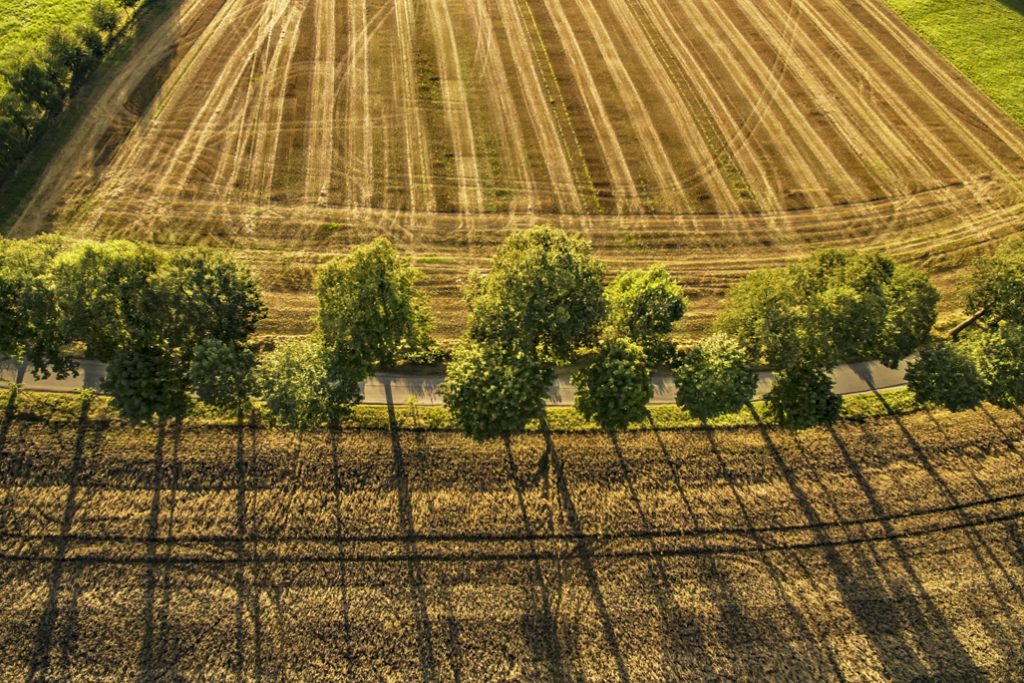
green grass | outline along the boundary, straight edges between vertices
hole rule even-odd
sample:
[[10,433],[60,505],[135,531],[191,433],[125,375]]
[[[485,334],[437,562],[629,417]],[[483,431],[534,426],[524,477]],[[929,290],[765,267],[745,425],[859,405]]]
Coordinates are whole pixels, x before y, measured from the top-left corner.
[[[87,18],[89,9],[95,0],[3,0],[0,4],[0,70],[7,68],[40,43],[48,30],[55,26],[72,26],[76,23]],[[7,86],[5,82],[0,82],[0,94]]]
[[1019,123],[1024,124],[1024,0],[885,0],[901,17]]

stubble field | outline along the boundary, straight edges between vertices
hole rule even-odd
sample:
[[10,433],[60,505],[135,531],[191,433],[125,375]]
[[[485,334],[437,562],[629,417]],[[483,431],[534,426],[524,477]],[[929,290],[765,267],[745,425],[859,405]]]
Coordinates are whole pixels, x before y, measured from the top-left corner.
[[353,430],[296,434],[198,423],[136,430],[117,424],[95,406],[38,402],[26,394],[7,409],[0,431],[0,673],[4,680],[336,679],[341,680],[709,680],[1012,680],[1024,667],[1020,638],[1024,615],[1024,455],[1024,415],[988,407],[960,415],[938,412],[876,418],[795,434],[769,427],[645,431],[610,439],[600,434],[536,434],[480,446],[445,432]]
[[425,0],[186,0],[164,3],[133,51],[93,95],[91,111],[55,158],[12,227],[15,236],[50,228],[75,236],[121,236],[173,244],[205,243],[229,248],[256,268],[271,300],[270,332],[305,331],[313,305],[308,289],[315,265],[355,243],[388,233],[417,259],[444,336],[457,334],[463,319],[459,280],[516,227],[547,221],[586,233],[615,270],[662,260],[685,283],[693,298],[692,330],[705,326],[725,287],[752,267],[776,264],[823,245],[879,246],[929,267],[947,292],[957,269],[975,249],[1019,228],[1024,204],[1024,134],[879,1],[741,0],[697,4],[675,0]]

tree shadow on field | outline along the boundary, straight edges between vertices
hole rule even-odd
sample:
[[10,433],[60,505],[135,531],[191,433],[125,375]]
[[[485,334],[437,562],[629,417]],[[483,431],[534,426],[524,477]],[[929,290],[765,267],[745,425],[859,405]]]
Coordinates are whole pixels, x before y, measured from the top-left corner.
[[[889,580],[897,595],[893,597],[870,568],[861,552],[856,553],[864,565],[862,570],[851,567],[841,557],[821,527],[815,526],[814,533],[825,559],[837,581],[837,586],[845,604],[858,623],[864,636],[871,642],[888,678],[928,679],[934,672],[944,674],[950,671],[949,665],[953,664],[958,680],[969,681],[985,679],[926,592],[901,544],[894,540],[892,544],[911,583],[911,590],[904,589],[899,582]],[[767,428],[752,408],[755,422],[769,453],[804,517],[811,525],[820,525],[822,521],[810,498],[800,485],[775,444]],[[924,626],[930,622],[929,635],[942,645],[943,651],[925,647],[920,654],[903,637],[907,624]],[[843,454],[860,487],[868,494],[867,481],[844,450]],[[881,517],[887,514],[872,493],[869,497],[875,516]],[[887,536],[892,534],[891,525],[883,521]]]
[[[712,453],[716,458],[720,471],[727,481],[733,498],[756,545],[761,564],[768,571],[775,593],[776,599],[784,606],[789,618],[799,633],[802,640],[810,646],[819,642],[806,618],[798,606],[794,604],[786,591],[783,573],[770,558],[760,533],[753,531],[757,526],[740,493],[740,489],[719,445],[713,428],[705,422],[702,427]],[[839,680],[846,680],[831,648],[823,646],[815,651],[825,654],[830,672]],[[787,640],[783,638],[772,642],[777,647],[786,647],[791,660],[799,661],[809,655],[796,650]],[[758,677],[766,676],[766,673],[759,673]]]
[[55,551],[53,564],[47,583],[47,597],[42,614],[36,628],[33,648],[26,680],[30,682],[51,679],[49,673],[51,650],[59,609],[59,599],[65,572],[65,559],[70,546],[69,536],[77,509],[80,486],[79,481],[83,466],[86,435],[88,424],[88,415],[91,403],[86,397],[82,402],[77,427],[72,459],[67,475],[68,491]]
[[593,562],[593,555],[590,547],[591,543],[587,538],[582,537],[584,533],[565,477],[563,464],[558,454],[546,419],[542,415],[541,426],[550,463],[555,475],[555,482],[561,505],[572,533],[580,538],[576,541],[576,550],[592,600],[595,606],[609,652],[614,661],[618,679],[624,682],[631,680],[622,655],[619,639],[615,632],[613,623],[604,598]]
[[[338,555],[338,583],[342,609],[343,625],[343,640],[342,644],[346,665],[349,666],[353,656],[352,651],[352,637],[350,613],[350,605],[345,558],[345,545],[343,541],[344,527],[341,509],[342,505],[341,495],[343,490],[339,460],[340,442],[341,432],[336,426],[332,426],[329,431],[332,471],[332,486],[334,501],[335,542]],[[352,678],[350,669],[346,674],[345,678]]]
[[[531,537],[534,533],[525,502],[525,491],[532,484],[520,476],[512,452],[511,441],[507,436],[502,440],[509,474],[517,499],[524,537],[529,538],[531,587],[527,596],[530,607],[523,617],[523,629],[525,639],[532,652],[534,660],[546,663],[552,681],[563,683],[569,680],[562,654],[563,650],[552,608],[552,599],[544,575],[543,568],[537,554],[536,543]],[[538,468],[537,480],[531,483],[537,484],[545,468]],[[547,465],[547,454],[545,450],[542,464]]]
[[[1019,598],[1024,600],[1024,590],[1008,571],[1005,566],[999,559],[989,544],[972,525],[972,519],[962,510],[962,502],[955,492],[932,462],[925,449],[913,435],[903,418],[892,409],[882,394],[876,391],[877,396],[902,433],[921,466],[935,484],[957,515],[959,522],[964,525],[963,533],[968,542],[976,563],[987,579],[992,590],[997,587],[982,555],[984,554]],[[944,433],[934,416],[929,412],[929,416],[940,432]],[[1011,622],[1014,620],[1004,603],[1000,603]],[[980,484],[976,474],[972,471],[973,479]],[[1006,438],[1005,431],[1001,435]]]
[[0,422],[0,454],[2,454],[5,448],[10,428],[16,416],[16,412],[18,392],[18,388],[15,386],[9,390],[8,398],[3,413],[2,422]]
[[[712,671],[712,663],[707,652],[707,639],[696,619],[685,614],[675,598],[671,577],[653,541],[647,563],[650,576],[650,591],[662,622],[663,634],[668,642],[663,648],[663,663],[665,680],[681,680],[691,668],[701,671]],[[633,475],[624,457],[618,437],[615,433],[608,433],[622,473],[622,479],[645,532],[655,532],[654,526],[644,510],[639,494],[633,481]],[[696,659],[695,666],[691,667],[690,657]]]
[[393,482],[397,493],[400,530],[404,536],[405,551],[408,558],[406,565],[407,580],[413,597],[413,610],[416,623],[417,650],[422,678],[426,681],[438,681],[437,663],[434,655],[431,624],[429,617],[428,604],[421,563],[418,558],[413,519],[411,495],[401,442],[390,382],[383,380],[387,406],[393,457]]
[[[171,474],[168,490],[169,501],[167,505],[168,521],[167,538],[162,542],[159,536],[160,517],[164,487],[165,449],[168,429],[165,421],[161,420],[157,427],[157,439],[154,451],[154,469],[150,510],[147,523],[146,572],[143,594],[143,637],[137,663],[138,680],[145,681],[168,677],[174,678],[176,674],[176,663],[183,651],[179,643],[171,642],[172,636],[168,627],[172,571],[170,566],[160,566],[160,560],[169,556],[173,542],[173,519],[177,483],[179,476],[178,453],[181,438],[182,422],[180,418],[175,420],[171,429]],[[159,605],[157,601],[158,578],[160,591]],[[164,549],[163,558],[159,557],[162,545]]]

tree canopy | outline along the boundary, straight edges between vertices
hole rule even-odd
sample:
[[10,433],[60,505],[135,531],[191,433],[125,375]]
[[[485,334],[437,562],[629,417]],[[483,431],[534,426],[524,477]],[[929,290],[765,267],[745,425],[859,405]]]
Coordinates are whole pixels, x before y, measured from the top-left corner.
[[828,250],[785,268],[755,271],[730,291],[718,322],[719,328],[739,339],[754,359],[774,369],[802,366],[828,369],[843,361],[862,359],[878,355],[888,364],[895,365],[902,356],[926,341],[935,319],[935,307],[938,295],[922,273],[908,266],[898,266],[880,253]]
[[430,323],[426,305],[416,287],[418,273],[407,260],[399,255],[390,241],[382,236],[370,244],[355,248],[346,256],[332,260],[320,268],[314,285],[319,301],[319,327],[326,346],[330,351],[356,358],[367,366],[394,364],[402,354],[417,350],[428,344]]
[[994,321],[1002,320],[1024,326],[1024,236],[1016,236],[1003,241],[992,255],[977,259],[966,280],[966,302],[970,311],[985,310],[985,318]]
[[919,403],[940,405],[952,411],[960,411],[975,407],[983,400],[985,392],[984,383],[971,357],[964,347],[958,344],[942,341],[937,341],[921,349],[918,357],[909,367],[906,374],[907,384]]
[[519,350],[510,350],[494,345],[467,340],[457,348],[447,369],[447,375],[441,386],[441,393],[450,411],[464,433],[479,441],[521,433],[530,421],[543,415],[546,395],[553,376],[553,366],[535,355]]
[[622,431],[632,423],[640,422],[647,414],[646,406],[653,396],[650,372],[643,348],[628,339],[618,338],[602,341],[596,349],[583,359],[584,366],[570,378],[576,389],[576,407],[586,419],[592,420],[608,432]]
[[471,279],[468,295],[470,310],[469,336],[478,341],[502,346],[515,352],[538,353],[555,360],[569,360],[578,348],[595,342],[605,313],[605,302],[602,288],[603,266],[592,256],[589,242],[551,227],[538,227],[514,233],[500,246],[489,273]]
[[359,400],[359,384],[343,386],[333,383],[329,376],[328,364],[331,356],[317,338],[302,338],[285,342],[261,357],[257,370],[258,387],[273,423],[300,430],[336,423],[350,408],[350,404]]
[[682,289],[672,278],[664,266],[655,265],[645,270],[633,270],[622,273],[606,288],[605,293],[608,304],[608,321],[612,336],[633,340],[646,348],[654,344],[672,331],[673,325],[685,315],[687,302]]
[[835,422],[839,418],[842,401],[841,397],[832,392],[833,380],[827,373],[817,368],[802,366],[795,366],[776,372],[775,384],[766,397],[766,404],[770,413],[781,426],[793,429],[800,429]]
[[687,353],[675,372],[677,390],[676,403],[698,419],[705,420],[721,415],[738,411],[754,397],[758,378],[743,347],[735,338],[723,333],[716,333],[702,340],[699,345]]

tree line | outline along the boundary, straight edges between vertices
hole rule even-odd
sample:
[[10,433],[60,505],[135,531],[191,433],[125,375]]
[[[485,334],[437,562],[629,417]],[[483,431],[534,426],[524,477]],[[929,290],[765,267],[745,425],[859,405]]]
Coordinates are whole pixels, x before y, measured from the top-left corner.
[[[784,267],[756,270],[729,291],[713,333],[681,351],[669,335],[687,310],[687,296],[662,265],[625,272],[610,280],[587,240],[547,226],[514,233],[500,246],[488,271],[471,275],[465,289],[470,322],[451,356],[440,391],[458,427],[475,440],[507,437],[544,418],[545,399],[558,366],[571,366],[578,412],[607,431],[618,431],[646,419],[654,368],[667,365],[675,376],[678,405],[702,421],[740,410],[754,398],[759,368],[775,370],[776,382],[765,398],[768,411],[782,425],[797,428],[832,422],[840,417],[841,397],[834,394],[829,371],[842,362],[875,358],[892,367],[916,353],[906,378],[918,401],[960,411],[986,400],[1005,407],[1024,401],[1024,237],[1009,239],[991,255],[978,260],[965,282],[964,299],[975,323],[953,341],[933,336],[939,293],[920,269],[894,262],[879,251],[826,250]],[[133,423],[182,417],[193,400],[242,415],[259,399],[274,423],[297,429],[338,425],[361,399],[360,383],[378,371],[433,352],[430,313],[417,284],[419,273],[384,237],[321,265],[313,284],[319,305],[314,333],[258,354],[251,337],[267,312],[253,274],[221,252],[198,248],[168,252],[127,241],[66,243],[53,235],[24,240],[0,240],[0,355],[25,361],[36,375],[76,373],[75,353],[108,363],[102,389],[111,395],[113,407]]]
[[41,45],[25,54],[17,63],[0,73],[0,77],[8,83],[0,99],[0,180],[24,157],[47,121],[63,111],[68,101],[110,48],[126,10],[134,7],[138,0],[97,0],[90,10],[86,20],[72,26],[56,26],[46,34]]

